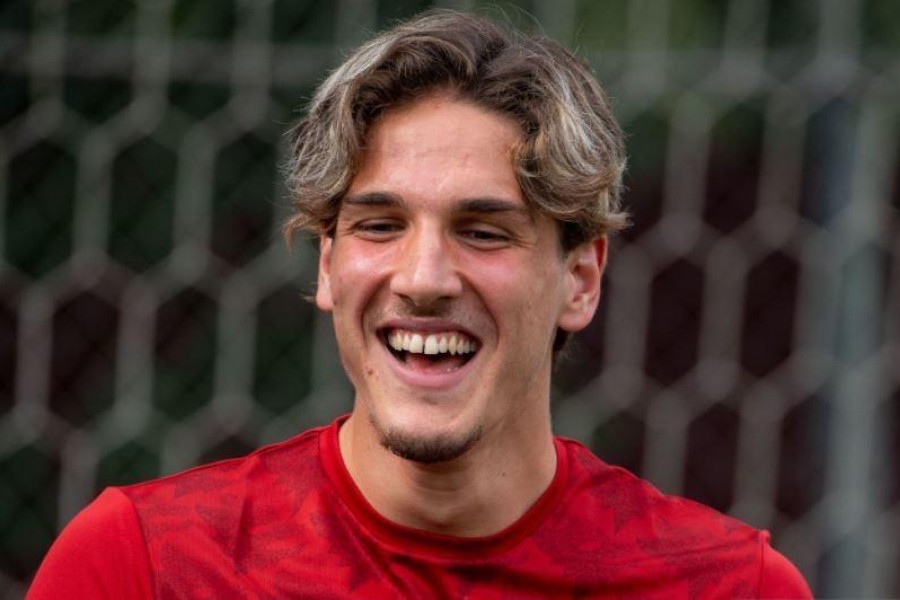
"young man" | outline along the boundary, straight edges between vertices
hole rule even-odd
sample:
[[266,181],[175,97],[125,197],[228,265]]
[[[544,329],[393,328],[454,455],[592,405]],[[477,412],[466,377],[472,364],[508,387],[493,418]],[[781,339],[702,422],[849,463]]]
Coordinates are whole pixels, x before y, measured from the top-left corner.
[[578,443],[552,437],[549,413],[550,381],[554,357],[568,335],[588,325],[597,307],[606,253],[606,235],[625,224],[617,202],[624,160],[620,133],[602,91],[588,69],[554,42],[512,34],[486,21],[459,13],[432,13],[388,31],[360,49],[322,85],[305,120],[296,128],[290,176],[297,210],[286,230],[311,229],[321,235],[317,306],[332,313],[343,364],[355,388],[355,406],[350,416],[250,455],[135,486],[108,490],[68,526],[37,573],[31,598],[336,597],[809,597],[808,588],[791,564],[768,546],[767,535],[689,501],[667,497],[624,471],[607,466]]

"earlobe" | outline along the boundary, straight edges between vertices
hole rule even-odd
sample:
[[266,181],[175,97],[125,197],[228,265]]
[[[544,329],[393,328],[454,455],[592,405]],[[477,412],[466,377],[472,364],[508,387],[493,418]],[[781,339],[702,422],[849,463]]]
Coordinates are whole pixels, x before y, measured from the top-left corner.
[[606,265],[607,239],[604,235],[595,240],[581,245],[572,250],[567,258],[568,275],[571,283],[563,310],[558,321],[559,328],[569,332],[576,332],[587,326],[593,318],[599,303],[602,277]]
[[332,310],[334,306],[334,301],[331,286],[330,265],[333,242],[333,238],[328,236],[320,236],[320,254],[318,268],[317,288],[315,298],[317,307],[322,310],[328,312]]

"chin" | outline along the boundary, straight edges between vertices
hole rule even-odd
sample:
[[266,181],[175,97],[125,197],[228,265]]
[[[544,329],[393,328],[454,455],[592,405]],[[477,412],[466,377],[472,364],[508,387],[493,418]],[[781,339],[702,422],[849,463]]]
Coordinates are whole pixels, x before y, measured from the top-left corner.
[[452,461],[461,457],[481,439],[483,431],[479,425],[462,432],[452,432],[430,433],[419,431],[410,431],[405,428],[396,426],[383,426],[374,418],[370,418],[371,423],[378,434],[379,440],[382,446],[396,455],[404,459],[424,464],[434,464]]

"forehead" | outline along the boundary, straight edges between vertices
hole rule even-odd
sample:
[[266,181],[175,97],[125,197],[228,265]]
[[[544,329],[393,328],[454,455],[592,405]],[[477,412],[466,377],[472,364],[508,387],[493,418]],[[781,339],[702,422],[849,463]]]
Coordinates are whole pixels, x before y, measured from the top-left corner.
[[467,102],[444,96],[432,96],[387,112],[370,127],[359,170],[351,182],[348,193],[355,194],[378,192],[396,195],[408,202],[444,202],[475,197],[499,197],[525,205],[513,165],[513,151],[521,136],[518,126],[510,119]]

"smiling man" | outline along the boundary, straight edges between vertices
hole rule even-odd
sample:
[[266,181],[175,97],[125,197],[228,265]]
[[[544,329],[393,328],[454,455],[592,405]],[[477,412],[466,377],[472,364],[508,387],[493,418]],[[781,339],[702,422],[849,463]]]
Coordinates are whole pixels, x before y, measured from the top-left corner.
[[437,11],[396,27],[360,48],[321,87],[294,134],[289,177],[297,209],[285,230],[312,230],[321,239],[316,305],[332,314],[343,365],[355,389],[353,414],[253,454],[147,483],[107,490],[69,525],[48,556],[31,589],[32,598],[339,597],[478,598],[573,597],[809,597],[809,590],[791,563],[769,547],[767,535],[687,500],[668,497],[628,473],[607,465],[578,443],[552,436],[549,405],[552,364],[568,336],[589,324],[599,301],[608,234],[625,225],[618,199],[624,160],[620,133],[601,88],[585,65],[547,38],[522,36],[477,17]]
[[392,108],[371,125],[360,165],[343,197],[333,230],[322,235],[317,304],[332,313],[344,364],[356,390],[356,409],[340,430],[340,450],[351,476],[379,512],[401,524],[455,535],[480,536],[496,533],[520,518],[548,487],[557,468],[548,414],[552,347],[557,327],[572,332],[588,324],[598,300],[603,245],[592,241],[563,252],[556,221],[531,207],[522,194],[511,160],[521,134],[515,119],[483,109],[459,89],[424,89],[419,99]]

